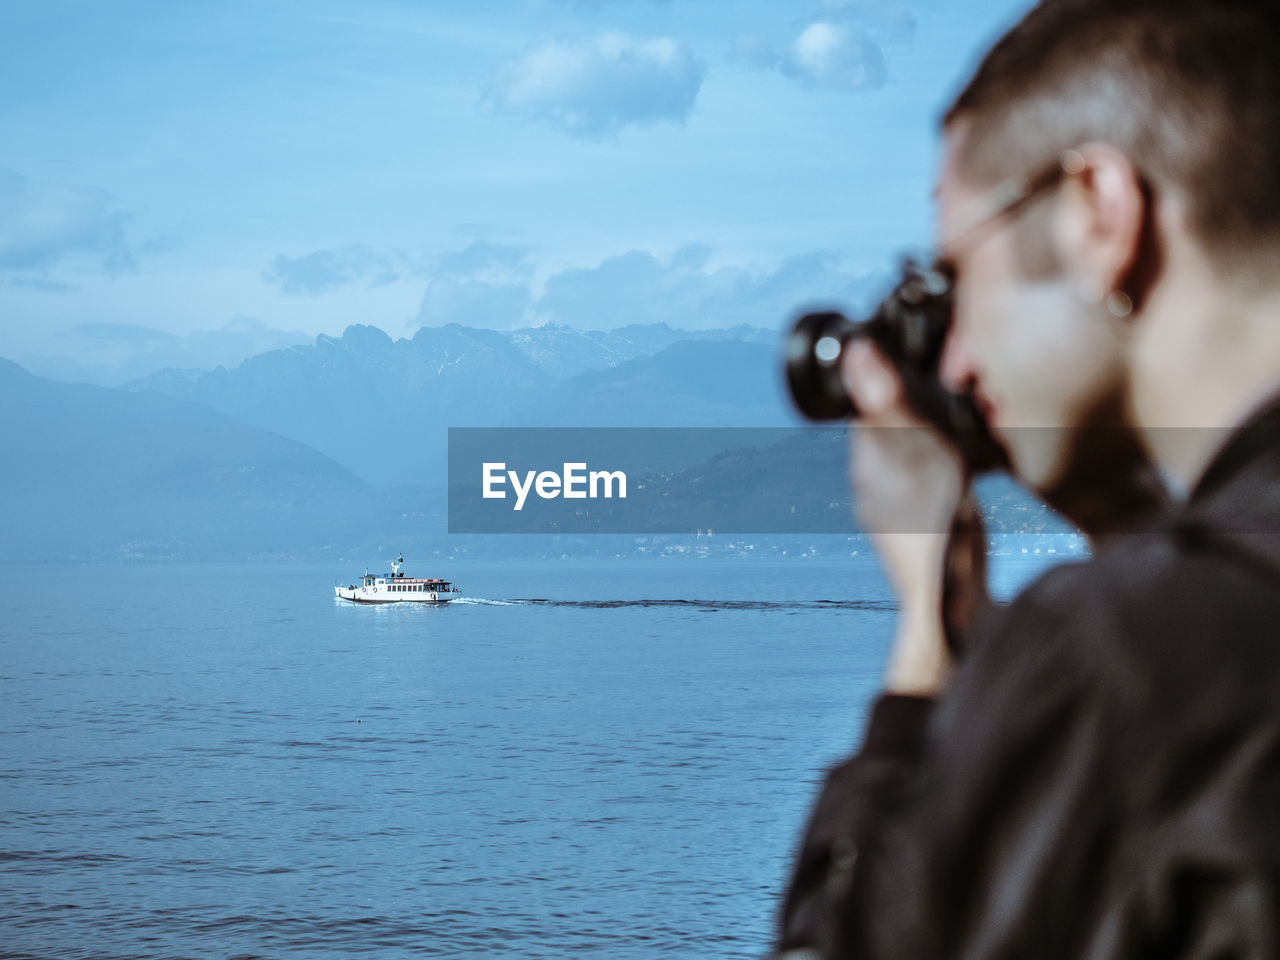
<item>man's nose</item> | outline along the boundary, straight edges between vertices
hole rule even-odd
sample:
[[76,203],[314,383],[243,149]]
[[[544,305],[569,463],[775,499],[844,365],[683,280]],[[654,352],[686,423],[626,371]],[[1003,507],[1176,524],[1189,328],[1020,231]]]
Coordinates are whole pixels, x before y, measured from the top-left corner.
[[976,370],[973,364],[973,359],[967,343],[954,324],[948,333],[940,363],[939,376],[942,383],[948,390],[958,393],[967,391],[976,380]]

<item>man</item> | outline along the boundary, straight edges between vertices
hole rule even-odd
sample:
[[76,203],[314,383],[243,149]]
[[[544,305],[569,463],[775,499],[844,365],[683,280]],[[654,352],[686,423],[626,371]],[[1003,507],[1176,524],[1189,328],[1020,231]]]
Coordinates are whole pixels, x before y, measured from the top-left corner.
[[941,374],[952,389],[972,389],[1017,472],[1050,499],[1066,497],[1098,431],[1132,425],[1182,498],[1176,510],[1139,533],[1112,537],[1089,562],[1052,571],[981,628],[963,659],[951,662],[940,621],[947,530],[966,487],[959,456],[906,408],[893,370],[865,344],[848,351],[843,373],[862,414],[854,443],[855,498],[902,604],[894,651],[859,754],[833,771],[814,812],[784,909],[780,955],[875,957],[1280,957],[1280,175],[1280,5],[1259,0],[1044,0],[992,50],[946,117],[937,201],[939,246],[956,273],[956,307]]

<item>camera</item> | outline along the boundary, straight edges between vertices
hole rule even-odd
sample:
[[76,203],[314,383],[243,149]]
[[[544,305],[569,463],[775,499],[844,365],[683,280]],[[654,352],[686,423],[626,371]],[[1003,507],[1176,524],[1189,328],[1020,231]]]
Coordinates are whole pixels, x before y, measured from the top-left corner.
[[840,362],[845,346],[858,337],[871,340],[894,366],[902,380],[906,400],[919,416],[955,442],[968,468],[975,473],[1007,467],[1007,455],[989,431],[971,395],[951,392],[940,383],[939,367],[953,309],[953,275],[944,264],[924,266],[907,259],[899,282],[868,319],[856,322],[837,312],[812,312],[799,318],[786,341],[785,361],[787,382],[794,404],[805,417],[818,421],[856,417],[858,412],[840,380]]

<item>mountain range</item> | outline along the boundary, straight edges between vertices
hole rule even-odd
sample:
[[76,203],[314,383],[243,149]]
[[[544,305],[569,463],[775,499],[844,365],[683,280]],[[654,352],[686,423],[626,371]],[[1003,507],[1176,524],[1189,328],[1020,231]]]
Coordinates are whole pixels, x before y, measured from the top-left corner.
[[[243,559],[329,556],[363,564],[384,549],[445,556],[490,548],[504,555],[543,551],[541,537],[446,536],[447,429],[458,426],[792,426],[798,422],[785,401],[774,334],[749,327],[691,332],[659,325],[590,332],[555,326],[505,332],[448,325],[394,341],[375,326],[351,326],[342,336],[257,355],[230,369],[160,371],[120,389],[47,380],[0,359],[0,438],[7,460],[0,487],[9,508],[0,517],[0,560],[15,562],[68,559]],[[672,490],[667,530],[708,526],[750,529],[752,510],[811,517],[810,530],[826,530],[824,517],[841,517],[835,529],[849,531],[843,444],[783,446],[751,456],[717,450],[714,444],[688,446],[679,463],[664,462],[651,480]],[[1014,493],[1010,510],[1050,530]],[[593,552],[606,538],[587,538],[566,549]]]
[[782,391],[774,333],[744,326],[722,331],[677,331],[665,325],[631,326],[609,331],[582,331],[556,325],[505,332],[452,325],[422,328],[411,338],[393,340],[375,326],[349,326],[340,339],[320,335],[313,344],[268,352],[248,359],[235,368],[199,372],[166,370],[127,385],[133,391],[153,391],[210,407],[238,421],[299,440],[319,450],[374,486],[443,485],[448,426],[768,426],[795,423]]
[[746,327],[695,334],[661,325],[592,332],[555,327],[503,332],[449,325],[395,341],[373,326],[350,326],[340,338],[317,336],[315,343],[256,355],[232,369],[160,371],[121,389],[47,380],[0,359],[0,402],[10,414],[0,424],[8,467],[0,476],[0,492],[11,507],[0,519],[0,559],[11,561],[68,558],[223,558],[309,556],[364,550],[413,536],[424,540],[444,530],[446,430],[454,425],[732,423],[783,422],[788,416],[776,381],[771,333]]

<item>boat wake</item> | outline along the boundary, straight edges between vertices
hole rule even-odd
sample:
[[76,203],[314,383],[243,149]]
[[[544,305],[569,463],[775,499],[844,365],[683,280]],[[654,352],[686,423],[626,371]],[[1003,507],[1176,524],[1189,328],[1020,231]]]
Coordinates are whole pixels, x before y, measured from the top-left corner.
[[786,610],[828,610],[895,611],[899,608],[894,600],[826,600],[804,601],[661,599],[597,600],[560,600],[545,598],[492,599],[469,597],[461,597],[452,601],[452,605],[529,606],[590,609],[649,608],[667,608],[717,611]]

